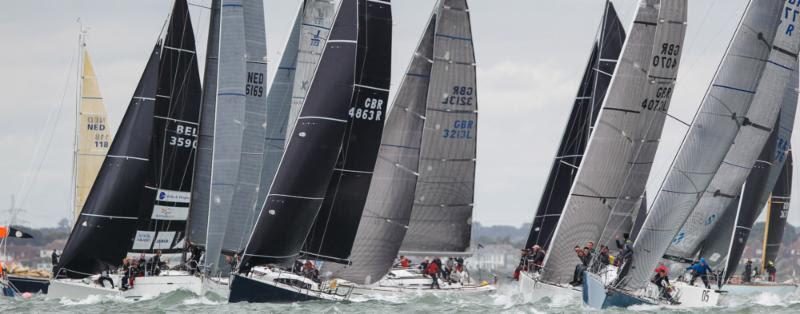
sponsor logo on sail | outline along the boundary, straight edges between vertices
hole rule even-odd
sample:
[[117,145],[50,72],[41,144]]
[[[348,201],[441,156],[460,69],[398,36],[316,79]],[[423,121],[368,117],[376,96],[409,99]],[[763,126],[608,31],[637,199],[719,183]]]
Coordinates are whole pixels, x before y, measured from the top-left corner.
[[166,202],[190,203],[191,198],[191,193],[189,192],[169,190],[159,189],[156,196],[156,200]]
[[186,220],[188,217],[189,208],[187,207],[164,206],[160,205],[155,205],[152,214],[151,218],[158,220]]
[[155,236],[155,232],[149,231],[137,231],[132,249],[137,250],[145,250],[150,249],[152,243]]
[[172,247],[172,243],[176,232],[172,231],[166,231],[164,232],[159,232],[153,245],[153,249],[169,249]]

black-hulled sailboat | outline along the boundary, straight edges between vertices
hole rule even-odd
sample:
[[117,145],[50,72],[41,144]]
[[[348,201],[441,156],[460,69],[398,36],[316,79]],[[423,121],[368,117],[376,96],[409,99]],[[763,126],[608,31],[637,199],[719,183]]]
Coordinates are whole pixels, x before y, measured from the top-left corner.
[[[48,293],[50,297],[82,298],[91,295],[120,295],[133,298],[154,295],[182,288],[196,291],[200,286],[200,280],[184,271],[169,270],[157,263],[151,263],[151,258],[158,254],[163,262],[170,256],[179,261],[184,250],[186,222],[189,214],[193,167],[200,110],[200,83],[195,52],[194,37],[186,0],[176,0],[167,27],[166,34],[155,46],[117,133],[64,250]],[[126,270],[136,268],[136,272],[116,272],[121,267]],[[179,266],[180,262],[170,262],[166,266]]]
[[343,0],[340,5],[330,34],[305,101],[295,124],[266,200],[243,254],[238,273],[231,278],[230,302],[288,302],[318,299],[343,300],[349,296],[349,289],[339,289],[335,280],[321,281],[310,267],[318,260],[346,264],[370,184],[385,117],[390,77],[391,31],[391,6],[389,1]]

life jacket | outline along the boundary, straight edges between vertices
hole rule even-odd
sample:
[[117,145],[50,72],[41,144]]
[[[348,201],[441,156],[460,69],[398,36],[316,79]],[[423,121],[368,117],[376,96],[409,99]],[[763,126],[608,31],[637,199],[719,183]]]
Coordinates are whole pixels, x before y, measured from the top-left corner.
[[439,268],[437,264],[432,262],[428,265],[427,270],[426,270],[429,275],[436,275],[438,272]]
[[410,265],[409,260],[404,258],[400,261],[401,267],[406,268],[408,268]]

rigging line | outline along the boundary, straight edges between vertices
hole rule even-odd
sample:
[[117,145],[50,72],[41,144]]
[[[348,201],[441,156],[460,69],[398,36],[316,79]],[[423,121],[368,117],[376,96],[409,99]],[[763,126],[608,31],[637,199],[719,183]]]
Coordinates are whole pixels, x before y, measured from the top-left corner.
[[689,127],[692,125],[674,116],[667,112],[666,111],[666,116],[671,118],[683,124],[688,127]]

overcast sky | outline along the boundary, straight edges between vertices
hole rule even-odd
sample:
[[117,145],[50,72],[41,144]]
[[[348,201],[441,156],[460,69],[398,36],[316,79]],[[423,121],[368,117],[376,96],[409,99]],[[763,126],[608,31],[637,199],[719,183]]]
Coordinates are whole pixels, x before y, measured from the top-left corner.
[[[76,0],[64,1],[30,0],[13,2],[0,10],[0,89],[2,112],[0,116],[0,146],[3,152],[0,164],[0,208],[8,208],[11,194],[17,194],[17,205],[25,210],[20,218],[30,226],[52,226],[70,213],[71,148],[73,137],[75,97],[75,61],[77,48],[78,18],[89,28],[88,45],[114,132],[126,108],[151,49],[171,7],[171,0],[108,1],[104,0]],[[561,1],[551,0],[470,0],[478,70],[479,130],[475,220],[488,225],[520,225],[531,220],[562,133],[600,21],[604,0]],[[689,122],[697,108],[744,9],[746,0],[690,1],[688,28],[678,80],[670,111],[677,118]],[[435,0],[394,0],[393,4],[394,30],[392,90],[396,89],[432,8]],[[300,0],[265,0],[265,6],[270,73],[274,73]],[[648,189],[650,195],[654,195],[687,128],[680,123],[668,118]],[[194,5],[191,9],[200,60],[204,60],[209,11]],[[637,0],[615,0],[623,24],[628,30]],[[800,224],[800,214],[792,203],[791,223]],[[33,177],[43,150],[48,150],[37,177]],[[39,154],[34,151],[42,133],[44,140]],[[191,0],[193,4],[208,6],[211,0]],[[800,184],[795,184],[795,194],[800,190]],[[0,222],[8,215],[2,211]]]

